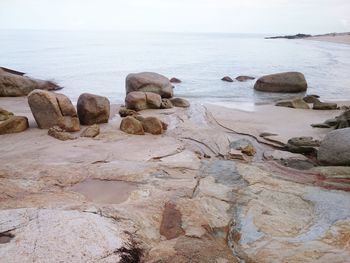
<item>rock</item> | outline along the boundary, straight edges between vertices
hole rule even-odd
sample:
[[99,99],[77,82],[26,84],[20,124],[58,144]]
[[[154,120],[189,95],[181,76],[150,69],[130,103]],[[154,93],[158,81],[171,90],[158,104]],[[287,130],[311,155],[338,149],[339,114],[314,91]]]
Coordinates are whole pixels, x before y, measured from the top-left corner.
[[256,153],[256,151],[254,147],[251,144],[241,149],[241,151],[242,153],[247,155],[250,156],[254,156]]
[[229,148],[232,149],[241,151],[242,153],[247,155],[250,156],[254,156],[256,153],[256,151],[254,147],[250,141],[246,139],[240,139],[236,141],[230,143]]
[[100,128],[99,125],[95,124],[91,126],[86,128],[80,135],[82,137],[88,137],[92,138],[97,136],[97,134],[98,136],[100,132]]
[[342,166],[342,165],[346,166],[350,166],[350,128],[345,128],[343,129],[335,130],[328,133],[321,143],[318,153],[317,157],[317,161],[323,165],[328,165],[332,166],[335,165]]
[[234,82],[232,78],[228,76],[223,77],[221,80],[227,82]]
[[232,149],[231,148],[228,154],[229,155],[229,159],[243,160],[244,162],[245,158],[243,154],[240,150]]
[[185,232],[182,227],[182,216],[181,212],[177,209],[176,210],[176,205],[171,203],[166,203],[164,207],[161,224],[160,227],[160,234],[166,237],[167,240],[173,239],[185,234]]
[[3,121],[8,119],[13,116],[15,115],[11,112],[9,112],[4,109],[0,107],[0,121]]
[[134,110],[139,111],[147,109],[158,109],[161,107],[162,101],[161,96],[157,94],[149,92],[131,92],[129,93],[128,93],[125,99],[125,101],[127,109],[131,109]]
[[302,153],[304,154],[315,153],[316,151],[315,147],[319,147],[320,146],[320,142],[317,140],[315,140],[311,137],[295,137],[288,140],[286,147],[287,150],[293,153]]
[[323,123],[329,126],[336,126],[338,124],[338,120],[336,119],[329,119],[327,120]]
[[4,70],[4,68],[0,68],[0,97],[10,97],[27,96],[31,92],[36,89],[49,90],[57,90],[62,88],[56,84],[51,81],[46,81],[33,79],[22,75],[24,73],[19,73],[15,71],[11,70]]
[[[136,119],[142,123],[143,128],[144,132],[153,134],[154,135],[158,135],[164,133],[164,131],[167,127],[167,125],[159,120],[158,118],[154,117],[146,117],[146,118],[139,116],[135,116]],[[165,124],[166,126],[163,125]],[[164,128],[165,126],[165,129]]]
[[171,98],[173,95],[173,87],[169,79],[162,75],[156,73],[148,72],[141,72],[143,73],[129,74],[126,79],[126,92],[127,94],[131,92],[137,91],[146,92],[151,92],[155,93],[159,95],[163,98]]
[[174,98],[170,99],[170,100],[173,106],[177,107],[181,107],[185,108],[190,107],[190,104],[188,100],[181,98]]
[[77,118],[77,114],[74,107],[68,97],[62,94],[57,94],[49,91],[39,90],[33,90],[28,96],[28,103],[34,117],[39,128],[44,129],[50,128],[54,126],[58,126],[67,131],[79,131],[80,129],[79,119]]
[[169,109],[174,107],[172,103],[169,99],[162,99],[161,107],[159,108],[164,109]]
[[6,134],[15,133],[21,132],[29,128],[28,120],[26,117],[18,116],[10,116],[7,120],[0,122],[0,135]]
[[310,125],[314,128],[331,128],[331,126],[327,124],[323,123],[319,123],[321,124],[312,124]]
[[133,110],[128,109],[125,107],[120,107],[119,112],[120,117],[134,116],[139,115],[139,113]]
[[125,132],[129,134],[140,135],[144,135],[144,131],[142,123],[134,117],[130,116],[123,118],[122,122],[121,120],[120,129],[124,132]]
[[80,95],[77,104],[77,108],[79,119],[81,124],[86,125],[90,125],[104,123],[108,123],[110,112],[110,104],[109,99],[105,97],[87,93],[85,93]]
[[284,73],[281,73],[263,76],[256,81],[254,88],[259,91],[268,92],[276,92],[293,93],[302,92],[307,90],[307,83],[303,74],[298,72],[288,72]]
[[74,140],[78,138],[69,133],[64,131],[64,130],[57,126],[54,126],[48,130],[48,135],[59,140],[63,141],[70,140]]
[[239,76],[235,78],[237,79],[236,80],[240,82],[244,82],[249,80],[253,80],[256,78],[249,76]]
[[316,95],[308,95],[304,97],[303,100],[307,103],[313,103],[311,104],[316,103],[321,101],[318,99],[320,97]]
[[170,79],[171,84],[172,83],[177,83],[175,84],[181,83],[183,82],[179,79],[174,77]]
[[[350,110],[347,110],[340,115],[335,118],[336,122],[336,124],[331,126],[335,126],[335,129],[341,129],[350,127]],[[333,122],[332,124],[334,124]],[[329,120],[328,121],[329,123]]]
[[313,104],[313,109],[316,110],[336,110],[338,106],[337,105],[336,103],[327,103],[318,101]]
[[276,106],[288,107],[298,109],[310,109],[308,105],[304,100],[300,99],[295,99],[293,100],[286,100],[277,102],[275,105]]

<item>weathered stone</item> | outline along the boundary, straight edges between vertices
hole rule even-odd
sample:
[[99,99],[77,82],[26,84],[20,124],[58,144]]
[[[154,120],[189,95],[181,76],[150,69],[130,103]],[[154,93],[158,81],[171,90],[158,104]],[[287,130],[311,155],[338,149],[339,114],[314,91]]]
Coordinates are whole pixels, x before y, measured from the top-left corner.
[[236,80],[241,82],[250,81],[248,80],[253,80],[256,78],[249,76],[239,76],[235,78],[237,79]]
[[307,90],[307,83],[303,74],[298,72],[287,72],[285,73],[281,73],[269,75],[264,76],[258,79],[254,86],[255,90],[267,92],[278,92],[291,93],[302,92]]
[[120,117],[134,116],[139,115],[139,113],[133,110],[127,109],[126,107],[122,107],[119,109],[119,113]]
[[336,110],[338,106],[337,105],[336,103],[327,103],[318,101],[313,104],[313,109],[316,110]]
[[164,133],[163,124],[158,118],[154,117],[146,117],[146,118],[139,116],[135,116],[136,119],[142,123],[143,128],[144,132],[153,134],[154,135],[158,135]]
[[0,121],[3,121],[8,119],[13,116],[15,115],[11,112],[8,112],[8,111],[0,107]]
[[87,93],[85,93],[80,95],[77,104],[77,108],[79,119],[81,124],[86,125],[90,125],[104,123],[108,123],[110,112],[110,104],[109,99],[105,97]]
[[161,106],[162,100],[160,95],[154,93],[148,92],[132,92],[128,93],[125,99],[125,103],[127,108],[133,110],[139,111],[147,109],[159,109]]
[[7,120],[0,122],[0,135],[6,134],[15,133],[21,132],[29,128],[28,120],[26,117],[18,116],[10,116]]
[[122,122],[121,120],[120,129],[124,132],[125,132],[129,134],[140,135],[144,135],[144,131],[142,123],[134,117],[130,116],[123,118]]
[[232,78],[228,76],[223,77],[221,80],[227,82],[234,82]]
[[150,72],[141,72],[143,73],[129,74],[126,79],[126,92],[127,94],[131,92],[137,91],[148,92],[152,92],[158,94],[163,98],[171,98],[173,95],[173,87],[171,83],[168,78],[159,74]]
[[57,126],[54,126],[48,130],[48,135],[52,137],[62,141],[73,140],[77,139],[78,138],[69,133],[64,131],[64,130]]
[[174,107],[172,103],[169,99],[162,99],[161,107],[159,108],[164,109],[169,109]]
[[153,93],[149,92],[145,92],[147,104],[147,107],[150,109],[159,109],[161,106],[162,100],[160,95]]
[[169,80],[171,81],[169,82],[174,83],[178,84],[182,82],[180,79],[174,77]]
[[304,97],[303,100],[307,103],[313,103],[311,104],[316,103],[321,101],[318,99],[320,97],[316,95],[308,95]]
[[275,104],[277,106],[287,107],[299,109],[310,109],[308,105],[304,100],[300,99],[295,99],[293,100],[288,100],[280,101]]
[[315,153],[316,151],[315,147],[318,147],[320,144],[320,142],[316,140],[315,140],[311,137],[296,137],[288,140],[286,147],[287,150],[293,153],[303,153],[307,154],[311,153]]
[[323,139],[319,148],[317,159],[321,164],[326,165],[337,165],[342,166],[340,165],[350,166],[350,128],[343,128],[345,129],[340,129],[329,132],[324,139]]
[[177,107],[181,107],[185,108],[190,107],[190,105],[189,101],[185,100],[187,99],[179,98],[174,98],[170,99],[170,100],[173,105],[173,106]]
[[57,94],[49,91],[39,90],[33,90],[28,96],[28,103],[34,117],[39,128],[44,129],[50,128],[54,126],[58,126],[67,131],[80,131],[80,126],[75,109],[68,97],[62,94]]
[[256,154],[256,150],[255,149],[252,145],[249,145],[241,149],[241,151],[242,153],[247,155],[250,156],[254,156]]
[[82,137],[88,137],[92,138],[97,136],[97,134],[98,136],[100,132],[100,128],[99,125],[95,124],[91,126],[86,128],[80,135]]
[[167,240],[173,239],[185,234],[184,230],[182,228],[182,217],[181,212],[177,209],[175,204],[170,203],[166,203],[164,207],[160,229],[160,234],[166,237]]
[[10,97],[27,96],[31,92],[36,89],[49,90],[57,90],[62,88],[56,84],[51,81],[46,81],[34,79],[24,76],[23,77],[23,73],[19,73],[15,71],[11,70],[4,70],[4,68],[0,68],[0,97]]

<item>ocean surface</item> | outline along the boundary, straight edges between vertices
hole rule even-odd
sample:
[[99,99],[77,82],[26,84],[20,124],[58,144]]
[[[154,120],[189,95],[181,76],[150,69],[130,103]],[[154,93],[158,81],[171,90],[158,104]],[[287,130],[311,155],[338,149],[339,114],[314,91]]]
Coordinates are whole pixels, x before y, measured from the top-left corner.
[[183,82],[175,87],[175,95],[203,102],[237,105],[242,108],[248,109],[256,104],[266,103],[294,96],[253,91],[254,81],[228,83],[221,81],[222,77],[228,75],[232,77],[247,75],[257,77],[267,74],[289,71],[299,71],[305,74],[309,85],[308,94],[319,94],[323,100],[335,100],[350,99],[350,45],[301,40],[265,40],[263,35],[211,34],[146,33],[104,32],[23,31],[0,31],[0,66],[6,67],[25,72],[34,77],[53,80],[65,88],[61,92],[67,95],[75,102],[83,91],[107,96],[113,104],[123,102],[125,95],[125,77],[130,73],[146,71],[153,71],[167,76],[180,78]]

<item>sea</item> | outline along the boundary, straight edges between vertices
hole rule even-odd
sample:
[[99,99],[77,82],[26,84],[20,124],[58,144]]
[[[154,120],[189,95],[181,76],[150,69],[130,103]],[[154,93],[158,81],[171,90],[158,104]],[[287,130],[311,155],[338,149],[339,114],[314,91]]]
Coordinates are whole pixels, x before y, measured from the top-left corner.
[[170,78],[175,76],[183,81],[175,86],[174,92],[176,96],[204,103],[211,103],[251,110],[256,105],[269,103],[303,94],[282,94],[258,92],[253,89],[255,81],[229,83],[221,81],[221,77],[228,76],[234,78],[240,75],[259,77],[266,74],[291,71],[298,71],[304,73],[309,86],[307,93],[320,95],[322,100],[341,100],[350,99],[350,45],[305,40],[263,39],[266,35],[203,33],[153,33],[98,31],[62,31],[4,30],[0,32],[0,66],[22,71],[35,78],[52,80],[65,88],[60,91],[76,102],[80,94],[86,92],[107,96],[112,103],[123,103],[125,96],[125,79],[128,74],[147,71],[160,73]]

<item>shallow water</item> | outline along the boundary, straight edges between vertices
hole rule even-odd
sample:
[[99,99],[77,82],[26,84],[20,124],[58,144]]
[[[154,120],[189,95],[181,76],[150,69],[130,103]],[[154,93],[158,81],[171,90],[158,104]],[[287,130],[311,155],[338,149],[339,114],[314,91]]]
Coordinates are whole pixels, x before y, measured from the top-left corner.
[[193,34],[94,32],[17,31],[0,31],[0,65],[22,71],[39,78],[52,79],[65,87],[62,91],[75,101],[82,92],[89,92],[107,96],[114,103],[123,101],[125,92],[125,77],[129,72],[154,71],[170,77],[176,76],[184,81],[175,87],[175,95],[201,101],[233,105],[237,107],[250,108],[256,103],[270,102],[285,97],[296,96],[256,92],[253,87],[255,81],[227,83],[220,80],[225,74],[234,77],[241,75],[248,75],[256,77],[266,74],[288,71],[300,71],[304,73],[309,84],[308,94],[320,94],[325,100],[350,99],[350,45],[301,40],[266,40],[261,36],[226,34]]
[[129,197],[132,191],[136,190],[137,186],[136,184],[120,181],[115,181],[93,180],[86,180],[68,188],[69,191],[77,192],[83,195],[90,201],[97,203],[113,204],[117,204],[125,202]]

